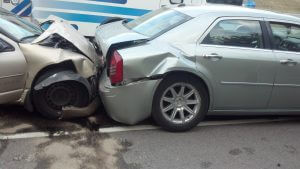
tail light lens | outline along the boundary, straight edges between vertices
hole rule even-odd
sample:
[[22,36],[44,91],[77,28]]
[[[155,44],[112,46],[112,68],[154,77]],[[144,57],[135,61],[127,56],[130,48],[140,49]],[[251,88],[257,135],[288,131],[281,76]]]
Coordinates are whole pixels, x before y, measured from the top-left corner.
[[123,80],[123,60],[120,54],[116,51],[114,51],[112,56],[111,58],[109,70],[109,75],[111,83],[112,84],[117,84],[122,82]]

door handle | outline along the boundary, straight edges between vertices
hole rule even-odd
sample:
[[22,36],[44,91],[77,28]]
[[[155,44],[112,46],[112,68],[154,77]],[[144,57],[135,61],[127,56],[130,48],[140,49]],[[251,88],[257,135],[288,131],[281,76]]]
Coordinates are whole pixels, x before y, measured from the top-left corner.
[[203,58],[208,59],[215,60],[219,60],[223,58],[223,57],[215,53],[211,53],[213,54],[207,54],[203,55]]
[[291,65],[289,66],[293,65],[296,65],[297,63],[297,62],[291,59],[286,59],[284,60],[280,60],[280,63],[284,65]]

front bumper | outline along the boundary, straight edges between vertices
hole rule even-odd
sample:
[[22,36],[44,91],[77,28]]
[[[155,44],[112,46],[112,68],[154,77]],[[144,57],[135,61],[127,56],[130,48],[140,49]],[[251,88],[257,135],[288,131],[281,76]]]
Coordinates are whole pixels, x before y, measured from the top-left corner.
[[64,107],[62,110],[62,117],[60,118],[65,119],[79,117],[85,117],[90,115],[94,113],[97,109],[100,103],[100,101],[98,97],[97,97],[87,106],[82,108],[74,107],[75,106]]
[[96,111],[100,104],[100,100],[98,95],[97,94],[97,87],[98,83],[97,83],[99,75],[97,74],[87,79],[88,82],[90,87],[89,86],[91,93],[90,91],[89,96],[90,100],[88,105],[84,107],[77,107],[73,106],[63,107],[62,112],[62,117],[60,117],[64,119],[80,117],[84,117],[88,116],[92,114]]
[[132,125],[137,123],[147,118],[151,115],[153,95],[154,95],[154,91],[159,81],[160,80],[153,80],[141,81],[132,83],[122,86],[111,86],[110,81],[106,74],[107,73],[103,73],[100,79],[99,88],[100,96],[106,110],[109,116],[115,120],[119,122]]

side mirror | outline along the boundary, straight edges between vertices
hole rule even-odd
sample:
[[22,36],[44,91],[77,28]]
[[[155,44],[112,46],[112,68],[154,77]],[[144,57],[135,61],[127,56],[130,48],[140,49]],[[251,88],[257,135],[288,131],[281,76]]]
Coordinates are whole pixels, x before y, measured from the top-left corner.
[[6,47],[2,44],[1,43],[0,41],[0,52],[1,52],[5,51]]
[[182,4],[184,1],[185,0],[170,0],[170,4]]
[[14,50],[14,48],[10,45],[0,39],[0,52],[9,52]]

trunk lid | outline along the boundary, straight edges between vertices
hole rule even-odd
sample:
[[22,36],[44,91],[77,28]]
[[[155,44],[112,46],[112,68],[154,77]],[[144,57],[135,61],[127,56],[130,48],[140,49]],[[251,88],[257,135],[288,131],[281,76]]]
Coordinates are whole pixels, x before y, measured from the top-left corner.
[[137,41],[142,40],[148,39],[148,37],[141,34],[135,32],[129,29],[123,25],[122,21],[116,21],[118,22],[113,22],[108,24],[102,25],[99,26],[96,31],[95,37],[95,41],[100,49],[101,49],[103,56],[103,58],[107,58],[107,53],[111,45],[120,43],[125,42]]

